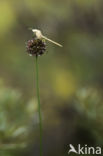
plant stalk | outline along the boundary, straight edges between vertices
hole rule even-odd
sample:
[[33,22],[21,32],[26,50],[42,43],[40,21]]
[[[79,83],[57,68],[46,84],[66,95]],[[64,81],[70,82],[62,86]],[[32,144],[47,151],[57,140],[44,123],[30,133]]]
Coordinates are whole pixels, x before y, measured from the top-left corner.
[[39,121],[40,135],[40,156],[43,156],[43,152],[42,139],[42,118],[41,111],[40,100],[39,87],[39,79],[38,66],[38,56],[36,56],[36,62],[35,60],[36,64],[36,89],[37,95],[38,107]]

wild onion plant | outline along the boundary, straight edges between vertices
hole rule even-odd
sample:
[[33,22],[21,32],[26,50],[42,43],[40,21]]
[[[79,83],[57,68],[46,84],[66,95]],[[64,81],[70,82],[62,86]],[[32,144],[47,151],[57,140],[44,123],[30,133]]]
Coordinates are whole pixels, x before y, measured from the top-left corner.
[[43,35],[42,35],[41,31],[36,29],[32,29],[32,31],[35,35],[35,37],[27,42],[27,47],[26,45],[27,49],[27,53],[28,52],[30,56],[35,56],[35,61],[36,77],[36,90],[37,94],[38,106],[39,122],[40,132],[40,156],[43,156],[43,151],[42,136],[42,122],[41,107],[40,102],[39,87],[39,82],[38,67],[38,56],[39,56],[45,53],[46,47],[46,45],[45,40],[49,40],[48,41],[53,43],[61,47],[63,46],[58,43],[50,39],[49,39]]

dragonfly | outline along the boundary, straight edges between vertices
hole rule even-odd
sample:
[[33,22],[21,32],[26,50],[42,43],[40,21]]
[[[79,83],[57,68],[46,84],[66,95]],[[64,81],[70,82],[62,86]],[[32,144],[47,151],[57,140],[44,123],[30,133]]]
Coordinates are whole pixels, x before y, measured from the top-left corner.
[[44,39],[60,47],[64,47],[62,45],[50,39],[43,35],[41,31],[38,29],[31,29],[34,34],[35,34],[38,39]]

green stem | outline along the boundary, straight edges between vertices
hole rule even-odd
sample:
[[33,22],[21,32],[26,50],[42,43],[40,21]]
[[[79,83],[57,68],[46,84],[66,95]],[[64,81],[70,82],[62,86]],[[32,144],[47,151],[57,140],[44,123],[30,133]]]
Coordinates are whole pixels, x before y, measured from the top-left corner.
[[38,68],[38,56],[36,56],[36,88],[37,94],[38,106],[39,120],[40,134],[40,156],[44,155],[43,154],[42,140],[42,119],[41,112],[40,101],[39,88],[39,81]]

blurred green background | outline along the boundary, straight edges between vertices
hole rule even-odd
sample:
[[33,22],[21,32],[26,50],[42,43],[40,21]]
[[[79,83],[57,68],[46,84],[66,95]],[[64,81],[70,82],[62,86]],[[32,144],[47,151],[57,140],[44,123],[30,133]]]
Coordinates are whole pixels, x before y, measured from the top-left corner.
[[36,28],[42,30],[47,37],[62,44],[64,48],[59,48],[51,43],[47,43],[47,51],[44,56],[39,57],[39,74],[40,88],[41,102],[43,121],[43,148],[44,156],[68,156],[69,144],[73,144],[76,148],[78,144],[82,145],[86,144],[89,146],[103,146],[103,68],[103,9],[103,1],[101,0],[47,0],[24,0],[20,1],[8,0],[0,0],[0,156],[39,156],[39,131],[36,94],[35,75],[35,58],[27,55],[25,43],[32,38],[32,32],[27,28]]

